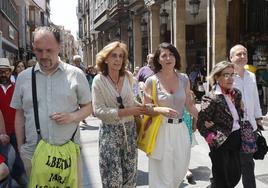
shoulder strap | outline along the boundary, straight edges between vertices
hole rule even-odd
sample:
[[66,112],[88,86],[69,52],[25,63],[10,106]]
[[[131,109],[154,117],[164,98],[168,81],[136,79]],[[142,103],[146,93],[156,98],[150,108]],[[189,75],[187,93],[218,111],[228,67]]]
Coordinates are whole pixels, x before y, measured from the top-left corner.
[[41,135],[39,120],[38,107],[37,96],[36,81],[36,76],[34,71],[35,65],[32,68],[32,94],[33,104],[34,114],[35,122],[36,130],[38,135]]
[[156,91],[156,80],[154,77],[152,80],[152,99],[154,104],[157,105],[157,97],[156,94],[157,96]]
[[[32,92],[33,104],[34,114],[36,130],[38,135],[38,139],[42,138],[41,137],[41,133],[39,119],[38,106],[37,97],[36,80],[36,76],[34,71],[35,65],[32,68]],[[77,131],[78,127],[79,126],[77,126],[71,138],[71,140],[74,140],[74,137]]]
[[178,79],[183,82],[182,84],[184,88],[184,89],[186,93],[187,83],[188,80],[186,74],[178,73],[177,72]]

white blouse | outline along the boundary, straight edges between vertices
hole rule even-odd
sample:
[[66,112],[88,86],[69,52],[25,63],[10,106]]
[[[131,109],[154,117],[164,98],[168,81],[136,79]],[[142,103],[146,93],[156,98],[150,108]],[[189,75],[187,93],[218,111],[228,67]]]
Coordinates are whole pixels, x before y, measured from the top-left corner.
[[127,121],[134,120],[134,116],[130,116],[119,118],[118,113],[119,105],[116,99],[116,97],[121,96],[122,98],[123,104],[126,108],[128,107],[135,106],[134,97],[131,85],[127,75],[124,76],[124,79],[122,88],[119,94],[117,90],[116,89],[108,79],[107,77],[101,74],[97,74],[94,78],[92,85],[92,98],[93,110],[95,115],[102,120],[103,123],[112,124],[114,124],[123,123]]
[[232,132],[236,130],[240,129],[239,120],[238,112],[237,111],[234,104],[233,103],[230,98],[226,95],[222,93],[222,91],[219,85],[216,86],[216,92],[214,93],[219,94],[223,94],[224,96],[228,106],[233,118],[233,123]]

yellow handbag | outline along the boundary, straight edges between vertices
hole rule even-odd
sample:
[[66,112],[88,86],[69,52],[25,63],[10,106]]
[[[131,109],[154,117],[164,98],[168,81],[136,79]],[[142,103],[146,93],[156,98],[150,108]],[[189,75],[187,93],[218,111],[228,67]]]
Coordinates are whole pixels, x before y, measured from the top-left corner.
[[[138,148],[143,151],[148,155],[150,156],[152,153],[154,149],[158,130],[162,121],[162,115],[152,116],[144,115],[142,120],[141,125],[138,136],[137,145],[138,143]],[[156,81],[154,78],[152,81],[152,96],[153,102],[155,106],[157,105],[156,100]]]

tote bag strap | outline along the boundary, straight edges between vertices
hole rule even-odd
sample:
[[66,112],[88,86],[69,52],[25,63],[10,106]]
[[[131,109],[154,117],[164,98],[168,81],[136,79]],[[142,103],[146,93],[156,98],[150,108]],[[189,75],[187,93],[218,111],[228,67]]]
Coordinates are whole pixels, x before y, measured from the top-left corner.
[[156,107],[157,105],[157,100],[156,87],[156,79],[152,79],[152,98],[153,102],[155,105]]
[[32,68],[32,96],[33,102],[34,116],[36,129],[38,136],[42,137],[41,136],[41,132],[40,129],[39,118],[38,109],[37,96],[36,81],[36,76],[34,71],[35,65]]

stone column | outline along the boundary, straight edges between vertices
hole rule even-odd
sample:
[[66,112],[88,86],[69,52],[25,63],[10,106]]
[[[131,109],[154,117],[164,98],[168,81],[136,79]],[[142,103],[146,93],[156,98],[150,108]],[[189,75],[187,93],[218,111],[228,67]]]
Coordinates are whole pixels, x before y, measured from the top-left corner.
[[96,41],[94,38],[91,43],[91,51],[92,65],[96,65]]
[[226,60],[227,58],[226,54],[227,42],[227,38],[226,34],[227,28],[227,7],[228,1],[224,0],[215,0],[215,63],[218,63],[219,61]]
[[156,4],[153,5],[149,7],[150,15],[150,48],[151,48],[150,51],[151,53],[155,53],[154,52],[157,48],[160,43],[160,6]]
[[91,48],[91,44],[90,42],[87,46],[88,52],[87,54],[88,58],[87,59],[88,63],[87,61],[87,66],[90,65],[94,64],[92,62],[91,54],[92,56]]
[[174,1],[174,40],[174,44],[179,52],[179,53],[181,57],[181,71],[184,72],[186,71],[186,42],[185,16],[186,12],[185,7],[185,0],[176,0],[178,1]]
[[98,33],[96,36],[96,43],[95,41],[96,45],[96,53],[98,53],[102,48],[101,44],[100,44],[102,39],[101,38],[100,34]]
[[134,47],[133,45],[134,61],[134,69],[137,66],[141,67],[142,65],[142,45],[141,28],[141,16],[137,15],[134,15],[133,18],[133,41]]
[[126,44],[128,44],[128,33],[127,28],[128,30],[128,24],[124,22],[122,22],[121,25],[121,41],[125,43]]
[[82,51],[83,49],[83,56],[82,61],[85,66],[86,66],[88,57],[87,51],[88,52],[86,43],[83,42],[82,46],[83,45]]

